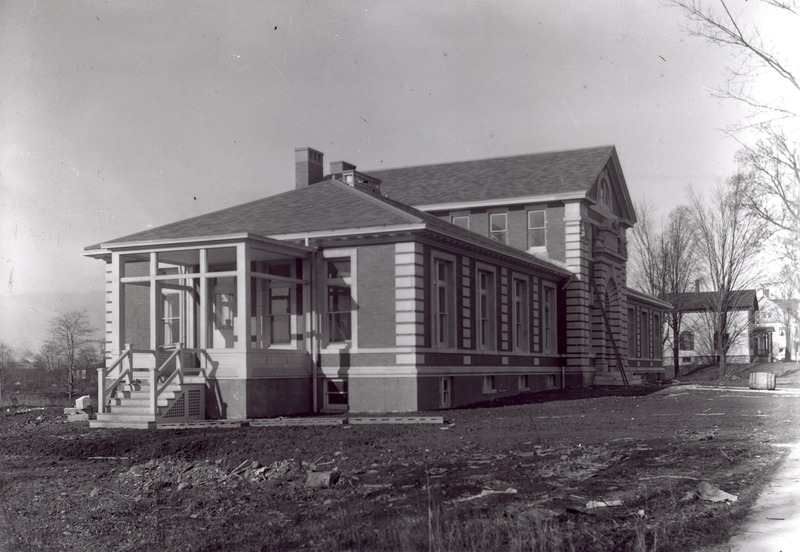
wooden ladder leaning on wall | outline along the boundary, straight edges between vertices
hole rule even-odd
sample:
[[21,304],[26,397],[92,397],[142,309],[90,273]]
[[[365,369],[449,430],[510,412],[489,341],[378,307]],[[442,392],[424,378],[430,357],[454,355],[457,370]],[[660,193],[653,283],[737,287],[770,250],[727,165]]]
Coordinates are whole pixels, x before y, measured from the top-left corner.
[[607,313],[604,305],[602,296],[599,290],[591,279],[589,283],[591,287],[597,304],[600,310],[604,323],[605,328],[613,349],[616,359],[618,368],[620,372],[624,386],[630,386],[626,372],[628,367],[627,363],[622,356],[616,343]]

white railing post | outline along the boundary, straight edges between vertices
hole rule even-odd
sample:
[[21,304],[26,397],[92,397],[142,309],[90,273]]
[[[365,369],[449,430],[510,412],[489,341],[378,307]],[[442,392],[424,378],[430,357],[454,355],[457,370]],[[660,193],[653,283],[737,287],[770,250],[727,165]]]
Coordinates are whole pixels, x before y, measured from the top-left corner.
[[97,413],[103,413],[106,411],[105,408],[105,367],[98,367],[98,389],[97,387],[98,394],[98,400],[97,404],[98,406]]
[[184,343],[176,343],[178,351],[176,358],[176,370],[178,374],[179,383],[183,384],[183,351]]
[[154,365],[150,369],[150,386],[149,390],[150,402],[150,413],[155,416],[157,413],[157,389],[158,383],[157,379],[158,371],[158,367]]
[[[125,353],[128,357],[128,377],[129,383],[132,387],[134,381],[133,374],[133,354],[131,350],[133,344],[127,343],[124,345]],[[121,362],[120,366],[120,370],[122,370],[123,366]]]

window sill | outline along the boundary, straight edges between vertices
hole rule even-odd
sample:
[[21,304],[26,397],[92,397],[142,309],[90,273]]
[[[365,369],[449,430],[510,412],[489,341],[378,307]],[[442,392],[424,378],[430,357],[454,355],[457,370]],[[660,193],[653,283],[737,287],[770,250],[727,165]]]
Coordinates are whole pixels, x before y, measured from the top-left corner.
[[496,394],[497,392],[497,390],[495,389],[491,390],[483,389],[482,393],[485,395]]

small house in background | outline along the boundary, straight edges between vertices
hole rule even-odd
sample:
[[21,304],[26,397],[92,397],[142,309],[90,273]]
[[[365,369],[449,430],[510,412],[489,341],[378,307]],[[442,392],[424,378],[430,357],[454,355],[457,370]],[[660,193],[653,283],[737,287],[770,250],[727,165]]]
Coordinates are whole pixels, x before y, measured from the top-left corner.
[[770,353],[773,361],[797,360],[800,347],[800,325],[798,321],[798,315],[800,311],[800,301],[793,299],[781,299],[772,296],[769,289],[758,290],[759,309],[757,313],[756,320],[759,327],[763,327],[771,333],[771,346]]
[[158,422],[208,418],[246,419],[317,412],[382,412],[444,409],[515,394],[571,386],[633,382],[662,377],[660,342],[666,303],[626,288],[627,230],[636,220],[616,150],[605,147],[377,171],[359,171],[353,163],[333,162],[325,175],[322,152],[309,148],[297,148],[294,190],[88,247],[85,254],[105,262],[108,361],[99,380],[97,426],[123,425],[148,427]]
[[[772,333],[769,328],[757,325],[756,314],[759,310],[759,302],[755,290],[739,290],[730,293],[728,298],[722,301],[719,292],[690,292],[669,299],[680,305],[683,314],[681,331],[679,337],[680,365],[699,365],[719,362],[719,356],[715,348],[717,323],[715,323],[715,314],[719,309],[714,306],[721,303],[727,305],[725,312],[728,329],[723,336],[723,342],[727,344],[726,362],[731,363],[745,363],[757,361],[767,361],[770,356]],[[672,366],[673,359],[671,347],[665,349],[665,362]],[[672,339],[671,328],[667,327],[668,339]]]

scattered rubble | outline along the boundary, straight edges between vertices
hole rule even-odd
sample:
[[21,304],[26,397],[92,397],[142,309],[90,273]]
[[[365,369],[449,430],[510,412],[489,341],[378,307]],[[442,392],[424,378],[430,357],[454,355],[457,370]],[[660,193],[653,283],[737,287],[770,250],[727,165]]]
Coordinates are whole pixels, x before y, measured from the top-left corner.
[[486,489],[482,490],[480,494],[470,496],[460,497],[449,502],[454,503],[469,501],[481,498],[492,495],[499,494],[516,494],[518,493],[517,489],[510,487],[504,490],[490,490]]
[[219,461],[213,462],[208,461],[192,462],[172,458],[152,459],[145,464],[138,464],[119,474],[120,483],[141,486],[144,491],[152,491],[174,486],[179,491],[196,486],[218,484],[235,486],[244,481],[253,483],[297,479],[302,469],[299,463],[291,459],[274,462],[268,466],[263,466],[257,461],[246,460],[231,471],[225,470]]
[[722,490],[708,482],[701,482],[698,486],[695,492],[700,499],[712,502],[728,502],[726,501],[734,502],[738,501],[738,497]]
[[623,502],[617,499],[618,500],[610,500],[606,501],[598,500],[590,500],[586,503],[585,508],[589,510],[599,508],[609,507],[622,506]]
[[94,402],[90,396],[86,395],[76,399],[74,407],[66,407],[63,411],[67,416],[68,421],[73,422],[89,421],[90,419],[94,419]]

